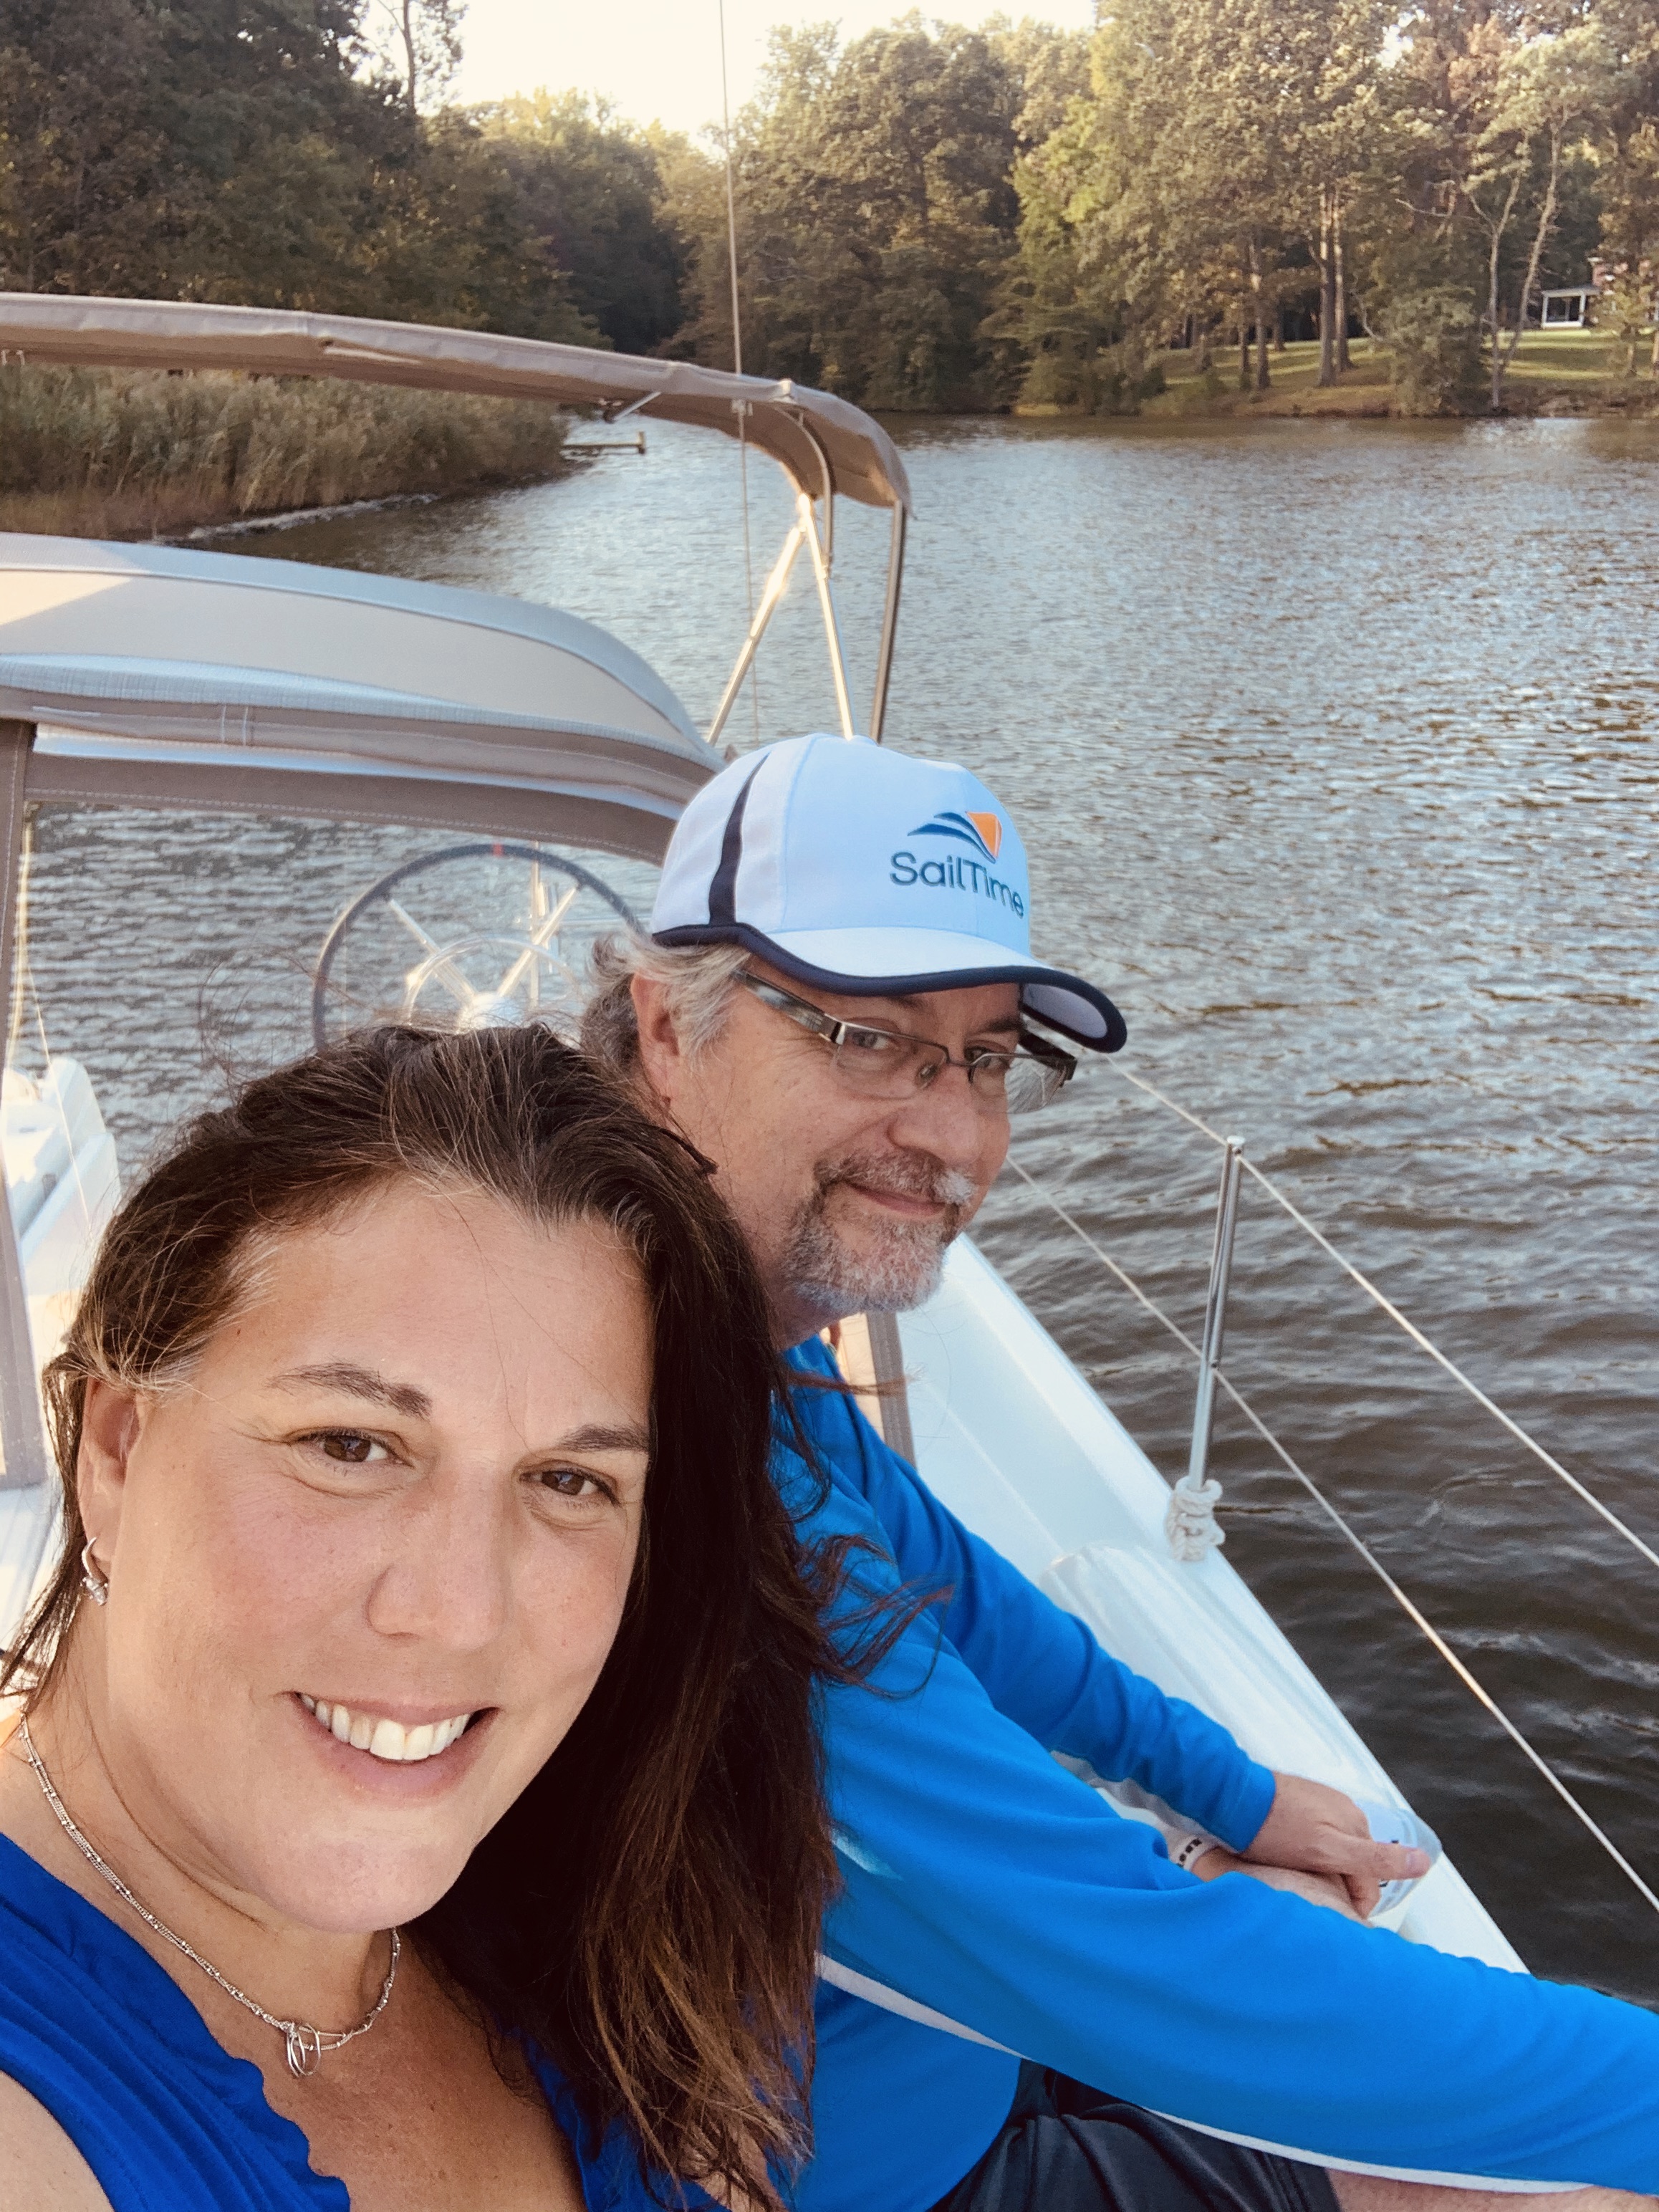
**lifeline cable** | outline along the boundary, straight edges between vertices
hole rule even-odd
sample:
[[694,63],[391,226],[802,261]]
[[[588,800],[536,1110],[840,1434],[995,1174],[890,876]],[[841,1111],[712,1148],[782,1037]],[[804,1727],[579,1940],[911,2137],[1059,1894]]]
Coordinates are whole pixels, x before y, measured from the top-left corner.
[[[1659,1912],[1659,1897],[1651,1887],[1397,1582],[1352,1527],[1286,1449],[1219,1366],[1215,1370],[1217,1382],[1262,1440],[1302,1485],[1463,1684],[1498,1723],[1648,1903]],[[1196,1358],[1201,1356],[1198,1346],[1050,1194],[1012,1156],[1007,1164],[1045,1204],[1072,1230],[1151,1315]]]
[[[1486,1394],[1404,1314],[1384,1292],[1348,1260],[1276,1184],[1246,1157],[1242,1166],[1284,1212],[1342,1268],[1378,1308],[1531,1453],[1655,1567],[1659,1568],[1659,1555],[1610,1508]],[[1216,1145],[1224,1146],[1226,1140],[1200,1119],[1143,1079],[1114,1065],[1112,1072],[1168,1109]]]

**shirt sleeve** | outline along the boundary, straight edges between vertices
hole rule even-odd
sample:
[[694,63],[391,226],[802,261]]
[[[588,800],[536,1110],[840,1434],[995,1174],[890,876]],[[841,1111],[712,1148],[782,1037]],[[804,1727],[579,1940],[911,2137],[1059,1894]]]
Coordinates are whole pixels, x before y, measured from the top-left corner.
[[1248,1847],[1271,1809],[1275,1787],[1273,1773],[1249,1758],[1225,1729],[1187,1702],[1171,1697],[1108,1654],[1085,1625],[1050,1600],[990,1546],[968,1530],[930,1492],[912,1468],[890,1449],[848,1398],[839,1397],[814,1409],[819,1443],[856,1482],[908,1589],[946,1593],[935,1615],[957,1656],[975,1677],[993,1705],[1044,1747],[1085,1760],[1103,1780],[1132,1782],[1176,1814],[1240,1851]]
[[[1510,2180],[1659,2190],[1659,2020],[1592,1991],[1541,1982],[1414,1945],[1231,1874],[1206,1885],[1173,1867],[1153,1831],[1126,1819],[1049,1758],[1039,1734],[998,1705],[934,1609],[913,1621],[864,1686],[830,1689],[824,1708],[830,1799],[845,1885],[825,1925],[825,1950],[842,1965],[1024,2057],[1183,2121],[1318,2160],[1351,2160],[1430,2181]],[[886,1528],[844,1468],[807,1529],[865,1540],[861,1581],[878,1585]],[[904,1574],[960,1556],[906,1536]],[[1015,1682],[1003,1694],[1046,1712],[1040,1692]],[[984,1633],[981,1607],[969,1614],[969,1639]],[[1056,1705],[1062,1723],[1074,1693],[1071,1684]]]

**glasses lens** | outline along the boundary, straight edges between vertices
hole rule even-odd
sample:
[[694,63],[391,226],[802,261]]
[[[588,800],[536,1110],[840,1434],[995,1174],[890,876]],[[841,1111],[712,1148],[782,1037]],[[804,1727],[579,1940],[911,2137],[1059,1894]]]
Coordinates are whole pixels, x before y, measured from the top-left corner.
[[854,1087],[876,1095],[901,1096],[927,1086],[937,1074],[943,1061],[939,1054],[918,1042],[882,1030],[854,1026],[845,1030],[834,1054],[838,1073]]
[[1009,1066],[1006,1086],[1006,1104],[1010,1114],[1030,1113],[1048,1104],[1058,1094],[1071,1071],[1068,1066],[1055,1066],[1030,1055],[1018,1054]]

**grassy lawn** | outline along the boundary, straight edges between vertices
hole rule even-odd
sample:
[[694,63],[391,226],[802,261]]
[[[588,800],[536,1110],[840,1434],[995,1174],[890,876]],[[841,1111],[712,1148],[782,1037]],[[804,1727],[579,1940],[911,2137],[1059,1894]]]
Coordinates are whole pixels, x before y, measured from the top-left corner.
[[1593,330],[1532,331],[1524,334],[1509,374],[1510,379],[1521,383],[1580,386],[1617,381],[1622,348],[1616,337]]
[[[1237,349],[1218,348],[1207,378],[1199,373],[1191,352],[1176,349],[1158,356],[1169,385],[1166,392],[1143,404],[1142,416],[1152,418],[1190,416],[1382,416],[1389,411],[1391,398],[1388,353],[1366,338],[1351,340],[1352,367],[1335,386],[1321,389],[1317,383],[1320,349],[1316,341],[1294,342],[1269,355],[1271,386],[1267,393],[1239,392]],[[1526,413],[1556,402],[1571,412],[1635,404],[1644,408],[1659,399],[1659,380],[1644,366],[1633,380],[1618,374],[1623,349],[1615,336],[1594,331],[1531,331],[1525,334],[1506,377],[1511,401]]]
[[1351,340],[1352,367],[1338,386],[1321,391],[1317,384],[1320,349],[1317,341],[1292,342],[1269,355],[1271,388],[1267,394],[1238,392],[1238,355],[1236,348],[1217,349],[1209,377],[1200,375],[1190,351],[1175,350],[1159,356],[1168,383],[1166,393],[1145,403],[1142,412],[1148,416],[1208,414],[1385,414],[1389,404],[1388,360],[1365,339]]

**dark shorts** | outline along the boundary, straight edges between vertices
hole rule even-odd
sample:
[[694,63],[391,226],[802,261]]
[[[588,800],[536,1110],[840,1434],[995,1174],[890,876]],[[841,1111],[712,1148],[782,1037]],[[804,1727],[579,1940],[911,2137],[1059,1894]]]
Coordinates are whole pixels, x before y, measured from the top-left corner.
[[933,2209],[933,2212],[1338,2212],[1335,2194],[1324,2169],[1208,2136],[1027,2063],[1007,2122],[978,2165]]

